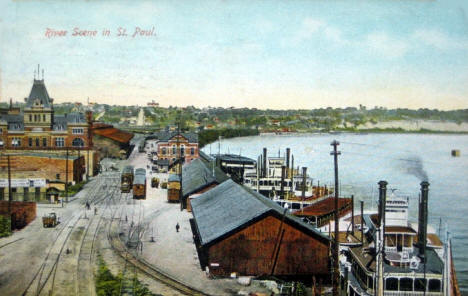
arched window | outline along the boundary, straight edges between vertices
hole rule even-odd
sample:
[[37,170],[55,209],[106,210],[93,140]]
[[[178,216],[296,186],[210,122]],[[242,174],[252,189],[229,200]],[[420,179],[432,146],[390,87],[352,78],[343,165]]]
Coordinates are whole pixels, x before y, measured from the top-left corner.
[[180,149],[181,149],[180,152],[181,156],[184,156],[185,154],[185,147],[183,144]]
[[176,145],[173,145],[172,148],[172,154],[175,155],[177,154],[177,150]]
[[72,146],[75,147],[84,147],[84,141],[80,138],[75,138],[72,142]]

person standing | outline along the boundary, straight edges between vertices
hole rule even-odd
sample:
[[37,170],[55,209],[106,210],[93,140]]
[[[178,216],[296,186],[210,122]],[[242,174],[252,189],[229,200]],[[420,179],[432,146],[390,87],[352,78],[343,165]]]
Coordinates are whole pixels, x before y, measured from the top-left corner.
[[177,221],[176,228],[176,232],[179,232],[180,226],[178,222]]

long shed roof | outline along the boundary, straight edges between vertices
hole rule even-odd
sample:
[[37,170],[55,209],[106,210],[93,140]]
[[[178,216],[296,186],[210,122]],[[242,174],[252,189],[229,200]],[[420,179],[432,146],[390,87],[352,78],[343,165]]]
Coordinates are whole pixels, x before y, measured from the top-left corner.
[[219,184],[223,182],[229,178],[218,167],[210,168],[208,163],[200,159],[194,159],[189,163],[183,166],[182,175],[182,193],[184,197],[215,183]]
[[[197,197],[191,201],[192,209],[201,243],[203,245],[210,244],[230,234],[256,220],[270,213],[279,217],[283,215],[284,209],[273,201],[256,192],[236,183],[232,180],[228,180]],[[288,213],[285,216],[285,222],[290,223],[306,232],[323,240],[329,240],[329,238],[311,226],[303,222],[298,218]]]

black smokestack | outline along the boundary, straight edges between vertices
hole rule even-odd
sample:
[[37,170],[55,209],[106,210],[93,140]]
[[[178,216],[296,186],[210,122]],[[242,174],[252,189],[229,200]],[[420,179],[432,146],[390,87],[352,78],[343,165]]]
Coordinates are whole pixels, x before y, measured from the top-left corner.
[[287,172],[287,177],[289,177],[290,160],[290,148],[286,148],[286,167],[288,174]]
[[381,236],[384,238],[382,244],[382,252],[385,252],[385,220],[386,200],[386,187],[388,183],[385,181],[381,181],[377,184],[379,184],[379,221],[378,223],[379,227],[382,226],[383,235]]
[[427,236],[428,209],[428,190],[429,184],[426,180],[420,183],[421,187],[421,196],[419,206],[418,232],[419,257],[424,263],[425,259],[425,255]]
[[302,183],[302,197],[305,198],[306,185],[307,173],[307,167],[302,167],[303,180]]
[[281,179],[280,194],[280,198],[283,199],[284,199],[284,189],[285,177],[286,167],[283,165],[281,168]]
[[378,181],[379,189],[379,198],[378,217],[378,224],[379,228],[382,224],[384,224],[385,219],[385,215],[386,195],[386,187],[388,183],[385,181],[380,181],[379,183]]
[[262,171],[263,175],[261,176],[266,177],[267,175],[267,148],[265,148],[267,147],[263,148],[263,173]]
[[412,175],[416,177],[421,181],[429,181],[428,176],[423,166],[423,162],[419,156],[413,156],[406,159],[401,159],[401,167],[403,168],[406,173]]

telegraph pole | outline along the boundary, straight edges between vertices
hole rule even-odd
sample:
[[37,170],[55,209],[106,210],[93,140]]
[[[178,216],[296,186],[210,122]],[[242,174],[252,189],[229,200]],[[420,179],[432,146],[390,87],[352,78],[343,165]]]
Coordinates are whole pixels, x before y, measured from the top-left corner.
[[179,110],[177,121],[177,149],[176,153],[178,154],[177,159],[178,161],[177,168],[180,181],[179,198],[180,207],[181,211],[183,210],[184,206],[183,196],[182,189],[182,169],[181,158],[180,141],[179,143],[180,137],[180,128],[181,114]]
[[340,145],[338,141],[334,140],[330,145],[333,146],[333,150],[330,154],[334,156],[334,163],[335,185],[335,209],[334,213],[335,227],[335,232],[333,254],[333,281],[332,279],[333,287],[333,296],[338,296],[339,294],[338,290],[339,282],[339,241],[338,237],[339,235],[339,220],[338,222],[339,217],[338,213],[339,209],[338,202],[339,195],[338,172],[338,156],[342,153],[336,150],[338,145]]
[[8,207],[8,211],[10,222],[10,230],[11,228],[11,207],[12,197],[11,180],[11,167],[10,160],[10,156],[8,153],[7,157],[8,175],[8,188],[9,198]]
[[66,146],[66,162],[65,167],[66,165],[65,172],[65,194],[67,205],[68,203],[68,171],[68,165],[69,153],[68,146]]

